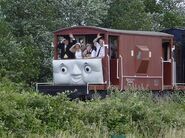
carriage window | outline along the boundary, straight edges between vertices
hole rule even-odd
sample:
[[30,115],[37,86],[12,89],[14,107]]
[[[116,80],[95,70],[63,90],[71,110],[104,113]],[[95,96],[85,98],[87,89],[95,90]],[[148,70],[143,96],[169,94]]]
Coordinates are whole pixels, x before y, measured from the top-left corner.
[[[94,45],[93,41],[97,36],[97,34],[91,34],[81,35],[77,35],[73,34],[74,39],[71,39],[69,35],[63,35],[57,36],[57,45],[55,51],[55,59],[79,59],[96,58],[98,53],[102,54],[104,52],[102,52],[103,50],[99,52]],[[113,41],[114,45],[117,45],[116,42]],[[104,39],[104,35],[103,34],[99,34],[103,37]],[[79,50],[80,48],[80,52]]]
[[148,70],[150,58],[151,56],[150,50],[149,50],[148,46],[142,45],[137,45],[135,48],[136,58],[135,56],[136,71],[137,73],[146,74]]
[[84,43],[86,42],[86,40],[85,36],[75,36],[75,40],[76,38],[77,42]]
[[118,49],[117,51],[118,47],[118,37],[116,36],[111,36],[110,35],[109,40],[110,51],[109,51],[111,59],[115,59],[118,58]]
[[170,56],[171,51],[170,50],[170,42],[164,42],[162,43],[163,55],[163,60],[166,61],[170,60],[171,57]]

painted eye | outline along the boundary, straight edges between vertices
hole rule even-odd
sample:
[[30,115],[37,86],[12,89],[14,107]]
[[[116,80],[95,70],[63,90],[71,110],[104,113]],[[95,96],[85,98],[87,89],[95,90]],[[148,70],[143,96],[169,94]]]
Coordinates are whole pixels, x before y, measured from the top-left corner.
[[91,73],[92,70],[90,66],[88,65],[87,64],[84,68],[85,72],[87,73]]
[[67,67],[63,66],[61,68],[62,73],[66,73],[67,71]]

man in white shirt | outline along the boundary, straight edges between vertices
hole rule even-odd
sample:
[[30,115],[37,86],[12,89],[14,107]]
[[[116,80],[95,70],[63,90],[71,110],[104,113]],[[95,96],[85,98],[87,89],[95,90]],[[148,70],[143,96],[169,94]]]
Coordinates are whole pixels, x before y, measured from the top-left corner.
[[97,36],[93,41],[95,48],[96,46],[96,51],[91,53],[91,57],[96,57],[103,58],[105,56],[105,52],[104,41],[102,38],[101,40],[102,36],[101,37],[99,33]]

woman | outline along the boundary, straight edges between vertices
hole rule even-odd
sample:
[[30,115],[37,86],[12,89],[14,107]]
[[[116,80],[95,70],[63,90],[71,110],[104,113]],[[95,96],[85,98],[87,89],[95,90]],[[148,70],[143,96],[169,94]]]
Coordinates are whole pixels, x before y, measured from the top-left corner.
[[73,53],[75,53],[75,58],[77,59],[81,59],[82,58],[82,54],[81,45],[80,43],[77,43],[73,45],[69,50]]
[[83,53],[83,57],[86,58],[91,58],[95,57],[96,49],[96,47],[91,45],[92,44],[88,44],[87,43],[86,48]]

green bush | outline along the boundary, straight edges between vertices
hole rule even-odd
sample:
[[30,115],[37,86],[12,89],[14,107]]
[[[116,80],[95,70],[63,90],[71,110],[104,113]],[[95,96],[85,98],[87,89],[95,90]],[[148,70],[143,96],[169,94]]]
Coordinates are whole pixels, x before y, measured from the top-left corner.
[[157,101],[153,96],[153,94],[147,91],[135,91],[129,92],[130,90],[121,93],[117,91],[113,93],[107,98],[102,100],[98,99],[84,102],[78,100],[70,101],[65,94],[60,94],[56,96],[43,95],[35,92],[29,89],[25,90],[25,85],[13,83],[7,80],[0,81],[0,136],[24,137],[35,137],[39,136],[54,137],[71,137],[105,137],[117,135],[121,135],[141,137],[158,137],[167,135],[169,131],[175,133],[185,129],[185,98],[183,94],[180,95],[175,93],[169,98],[157,98]]

